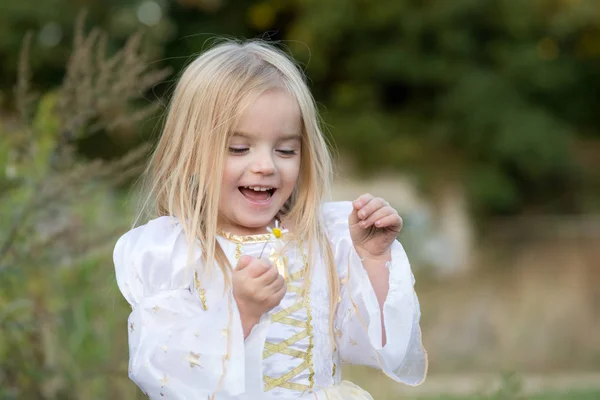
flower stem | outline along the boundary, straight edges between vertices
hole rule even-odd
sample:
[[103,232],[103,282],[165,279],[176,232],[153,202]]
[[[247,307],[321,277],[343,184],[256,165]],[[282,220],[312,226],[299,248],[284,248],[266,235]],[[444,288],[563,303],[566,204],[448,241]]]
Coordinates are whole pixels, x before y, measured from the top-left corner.
[[259,256],[258,255],[259,260],[262,256],[267,244],[268,244],[268,241],[266,241],[263,247]]

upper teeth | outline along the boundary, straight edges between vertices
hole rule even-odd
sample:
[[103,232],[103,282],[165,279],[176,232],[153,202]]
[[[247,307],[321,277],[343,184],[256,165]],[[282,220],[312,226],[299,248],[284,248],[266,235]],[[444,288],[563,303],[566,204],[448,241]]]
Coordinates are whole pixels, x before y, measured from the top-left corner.
[[257,187],[245,186],[245,188],[257,191],[267,191],[272,189],[273,188],[261,187]]

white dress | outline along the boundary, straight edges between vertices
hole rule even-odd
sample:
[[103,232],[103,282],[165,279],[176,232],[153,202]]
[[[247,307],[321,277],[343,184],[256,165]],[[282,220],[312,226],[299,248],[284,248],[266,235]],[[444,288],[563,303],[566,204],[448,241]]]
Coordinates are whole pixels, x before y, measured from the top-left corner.
[[[369,394],[341,378],[341,363],[362,364],[380,369],[391,378],[409,385],[417,385],[424,380],[427,368],[427,358],[421,342],[419,302],[413,288],[414,280],[406,255],[400,243],[393,243],[388,297],[383,305],[387,342],[383,347],[380,308],[370,281],[354,248],[349,234],[348,219],[352,206],[350,202],[324,204],[322,211],[341,283],[341,295],[335,317],[333,341],[329,329],[329,296],[326,269],[319,255],[313,269],[308,297],[300,295],[308,262],[306,243],[290,241],[282,252],[275,241],[269,241],[265,252],[286,275],[288,290],[280,305],[264,316],[245,341],[236,303],[230,290],[225,292],[222,273],[216,268],[208,275],[202,269],[199,249],[194,253],[198,269],[192,274],[186,266],[188,245],[180,223],[174,217],[159,217],[124,234],[115,245],[114,260],[119,288],[133,309],[128,321],[129,343],[129,377],[152,399],[294,399],[298,398],[339,399],[372,399]],[[258,257],[269,235],[240,236],[224,234],[217,239],[233,266],[243,253]]]

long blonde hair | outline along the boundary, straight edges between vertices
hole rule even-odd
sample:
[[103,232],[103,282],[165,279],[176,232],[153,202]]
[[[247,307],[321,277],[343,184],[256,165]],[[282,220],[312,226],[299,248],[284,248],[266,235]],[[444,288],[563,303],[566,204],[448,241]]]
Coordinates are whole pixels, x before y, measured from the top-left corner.
[[183,72],[172,96],[161,137],[151,158],[144,177],[145,185],[144,205],[154,208],[154,216],[176,216],[183,226],[188,242],[193,245],[199,239],[206,271],[216,265],[222,270],[227,288],[230,283],[231,266],[216,239],[218,230],[218,208],[221,179],[229,138],[237,119],[251,102],[267,90],[285,90],[297,100],[301,112],[302,132],[301,169],[296,188],[282,211],[297,235],[309,243],[309,268],[307,278],[312,275],[317,246],[328,268],[331,315],[332,319],[339,292],[339,284],[332,253],[321,218],[321,206],[329,195],[332,171],[330,155],[320,127],[317,109],[302,72],[286,54],[273,46],[260,41],[253,40],[245,42],[229,41],[218,44],[192,61]]

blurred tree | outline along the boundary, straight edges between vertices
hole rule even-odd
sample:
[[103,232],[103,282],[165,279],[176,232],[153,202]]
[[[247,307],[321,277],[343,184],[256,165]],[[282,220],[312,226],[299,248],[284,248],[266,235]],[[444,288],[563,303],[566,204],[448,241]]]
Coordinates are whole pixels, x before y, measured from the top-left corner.
[[[27,31],[36,31],[31,62],[31,68],[39,79],[36,84],[46,87],[53,87],[61,81],[73,38],[72,34],[77,14],[82,11],[82,6],[88,10],[88,21],[95,26],[109,30],[111,34],[108,44],[109,50],[113,50],[124,42],[128,36],[140,28],[140,22],[136,14],[136,5],[140,2],[131,0],[119,1],[113,0],[105,1],[89,0],[85,2],[70,0],[4,2],[0,16],[0,68],[1,86],[3,90],[9,90],[16,75],[17,59],[23,37]],[[159,25],[159,21],[152,25]]]
[[[579,169],[572,147],[582,135],[598,137],[598,101],[595,94],[600,85],[600,12],[595,1],[544,1],[486,0],[429,1],[395,0],[377,2],[294,0],[285,4],[295,15],[287,36],[294,53],[305,62],[319,100],[327,106],[326,119],[338,144],[356,156],[360,168],[367,172],[383,166],[415,166],[422,172],[452,179],[464,179],[479,210],[496,213],[517,212],[525,206],[567,210],[577,209],[577,203],[562,194],[578,188]],[[280,1],[272,0],[273,8],[279,7]]]
[[[600,181],[597,174],[582,173],[578,152],[582,139],[597,141],[600,118],[595,94],[600,85],[600,11],[595,0],[535,0],[528,2],[513,0],[460,0],[450,1],[382,0],[375,3],[363,0],[241,0],[182,0],[110,1],[86,0],[93,22],[109,30],[114,38],[108,46],[116,46],[140,24],[146,25],[154,55],[176,70],[181,70],[192,56],[208,46],[213,35],[260,37],[282,42],[305,65],[316,98],[323,106],[324,118],[337,144],[357,162],[358,170],[367,174],[379,168],[404,168],[423,175],[424,181],[457,180],[464,183],[477,210],[491,214],[557,210],[576,211],[584,207],[586,186]],[[67,53],[64,38],[56,44],[56,30],[67,31],[80,2],[58,0],[42,5],[29,0],[6,6],[0,24],[7,31],[0,41],[1,87],[8,88],[20,37],[28,26],[42,28],[38,40],[49,47],[35,55],[34,70],[43,72],[43,82],[58,82]],[[92,149],[109,156],[116,143],[99,146],[96,140],[82,151]],[[170,81],[155,89],[157,97],[169,92]]]
[[[98,29],[85,34],[81,17],[74,36],[74,46],[61,87],[36,96],[32,92],[29,65],[30,35],[26,38],[20,60],[15,99],[22,121],[11,126],[0,126],[0,226],[0,360],[0,398],[98,398],[84,395],[89,388],[84,375],[101,369],[104,361],[106,370],[121,360],[109,335],[101,335],[110,327],[111,317],[99,311],[106,298],[99,292],[96,297],[88,297],[78,285],[85,284],[92,288],[94,278],[106,270],[96,268],[110,251],[115,235],[130,228],[127,219],[115,217],[114,188],[141,172],[148,148],[143,146],[111,161],[87,160],[75,151],[77,142],[99,131],[111,131],[120,126],[134,124],[154,112],[156,104],[134,107],[141,94],[168,75],[168,70],[148,68],[146,56],[140,49],[140,35],[132,35],[117,53],[106,53],[107,35]],[[109,397],[108,392],[115,384],[104,384],[103,397]]]

